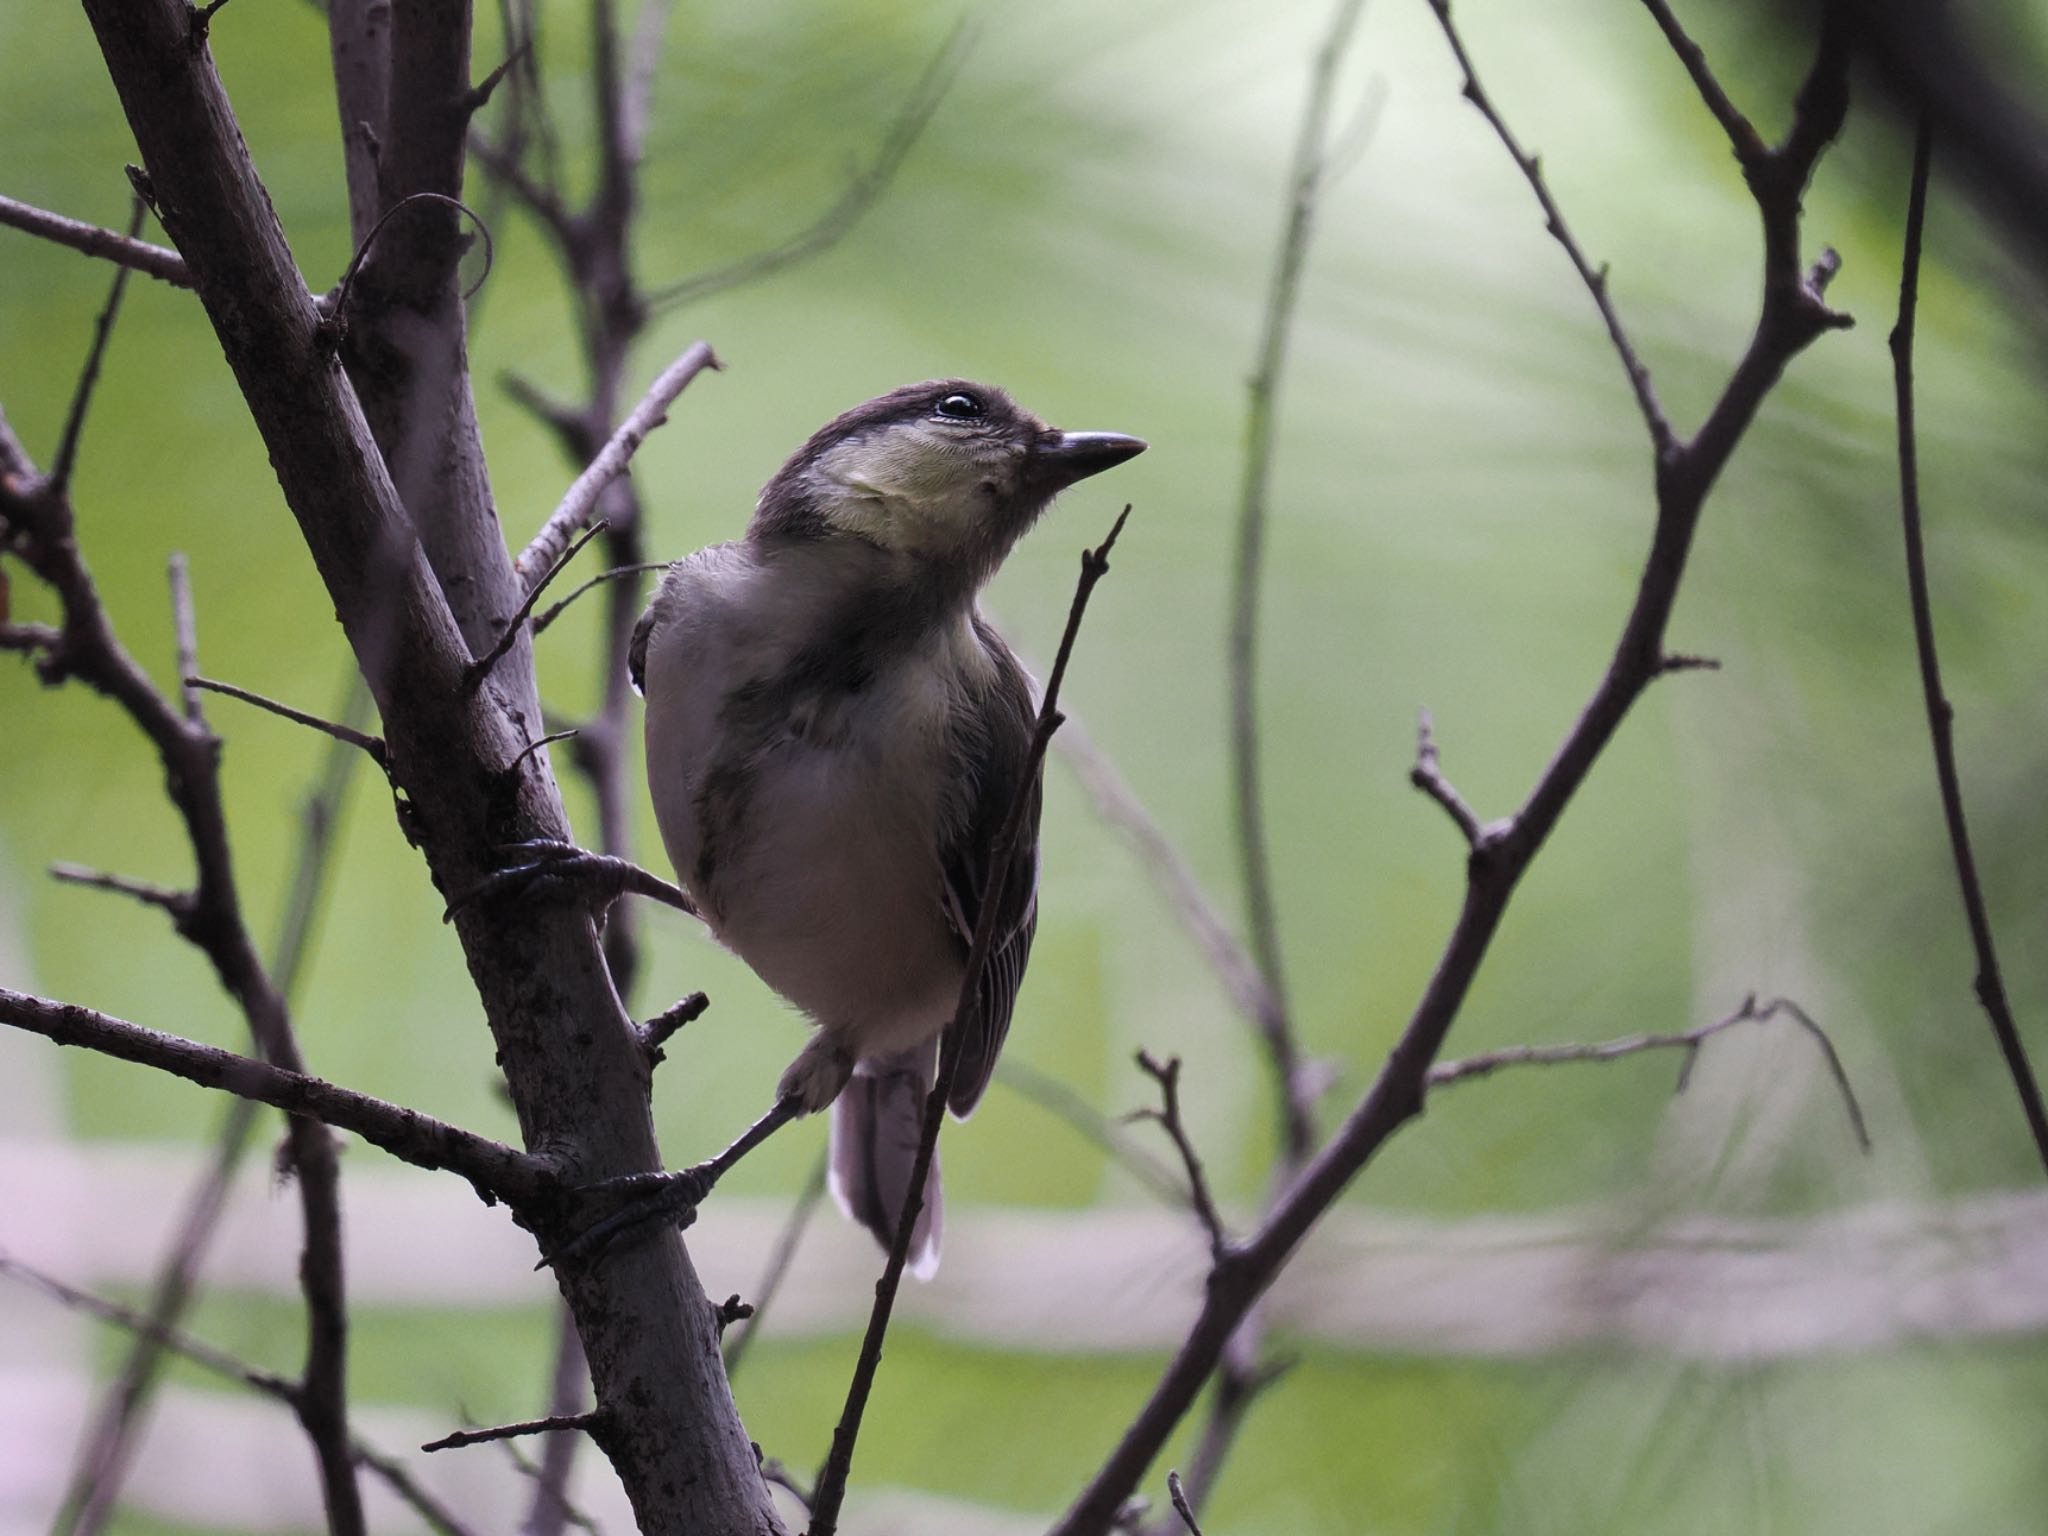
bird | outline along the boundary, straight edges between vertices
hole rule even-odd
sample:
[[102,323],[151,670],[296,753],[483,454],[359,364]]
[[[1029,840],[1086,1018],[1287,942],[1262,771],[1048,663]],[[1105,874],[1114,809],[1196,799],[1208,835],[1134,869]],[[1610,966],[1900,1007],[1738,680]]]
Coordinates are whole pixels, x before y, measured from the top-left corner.
[[[1032,679],[977,604],[980,592],[1060,490],[1146,450],[1137,436],[1053,429],[994,386],[948,378],[900,387],[844,412],[811,435],[763,488],[743,538],[706,548],[668,567],[630,640],[630,675],[644,698],[645,763],[656,821],[678,879],[712,934],[815,1027],[779,1081],[772,1109],[722,1155],[685,1173],[671,1203],[692,1206],[736,1158],[787,1121],[831,1107],[828,1182],[839,1207],[889,1248],[908,1192],[924,1107],[962,988],[971,939],[988,904],[997,910],[993,944],[966,1027],[947,1107],[963,1120],[982,1097],[1009,1027],[1037,925],[1041,786],[1032,751],[1037,709]],[[943,1219],[939,1167],[933,1158],[908,1253],[911,1273],[927,1279],[937,1268]],[[990,889],[989,845],[1021,796],[1026,804],[1007,878]]]

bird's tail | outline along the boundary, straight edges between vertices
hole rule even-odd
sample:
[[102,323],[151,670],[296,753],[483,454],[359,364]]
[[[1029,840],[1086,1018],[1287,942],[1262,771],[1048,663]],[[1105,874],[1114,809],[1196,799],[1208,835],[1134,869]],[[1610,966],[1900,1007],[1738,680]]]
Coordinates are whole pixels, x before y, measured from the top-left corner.
[[[936,1073],[935,1042],[910,1051],[861,1062],[833,1104],[830,1143],[830,1188],[841,1210],[871,1231],[886,1250],[891,1244],[909,1187],[919,1141],[924,1103]],[[922,1206],[913,1229],[907,1268],[919,1280],[930,1280],[938,1266],[943,1216],[940,1173],[936,1150],[925,1180]]]

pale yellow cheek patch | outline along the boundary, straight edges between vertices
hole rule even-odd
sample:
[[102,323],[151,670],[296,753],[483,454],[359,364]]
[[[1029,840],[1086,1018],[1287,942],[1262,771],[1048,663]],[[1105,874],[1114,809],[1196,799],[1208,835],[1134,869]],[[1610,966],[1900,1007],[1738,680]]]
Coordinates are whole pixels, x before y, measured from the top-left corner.
[[1001,468],[966,444],[921,426],[906,427],[836,446],[818,460],[812,474],[812,488],[828,518],[839,527],[890,549],[907,553],[942,553],[961,545],[987,510],[978,488]]

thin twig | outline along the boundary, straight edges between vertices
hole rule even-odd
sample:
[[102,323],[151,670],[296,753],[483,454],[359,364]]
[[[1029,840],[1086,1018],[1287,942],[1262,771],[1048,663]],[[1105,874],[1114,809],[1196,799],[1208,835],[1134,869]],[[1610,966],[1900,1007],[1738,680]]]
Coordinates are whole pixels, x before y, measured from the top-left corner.
[[950,88],[979,30],[979,13],[971,11],[958,24],[926,68],[886,132],[871,162],[853,173],[837,200],[807,227],[778,245],[651,291],[648,297],[649,308],[657,312],[697,302],[723,291],[757,281],[829,248],[842,239],[886,192]]
[[[161,1323],[139,1311],[68,1284],[10,1255],[0,1252],[0,1271],[71,1310],[79,1311],[139,1338],[148,1337],[162,1349],[220,1378],[237,1383],[297,1411],[301,1389],[296,1382],[251,1365],[210,1344]],[[434,1530],[445,1536],[471,1536],[470,1528],[418,1484],[398,1461],[356,1436],[349,1445],[354,1461],[380,1478]]]
[[181,681],[189,688],[210,691],[247,703],[300,725],[313,729],[361,750],[384,772],[389,773],[388,751],[383,740],[345,723],[324,719],[236,685],[196,675],[187,675]]
[[74,864],[59,861],[50,865],[49,874],[59,882],[123,894],[148,905],[160,907],[180,923],[188,919],[194,903],[193,893]]
[[1478,816],[1443,774],[1430,711],[1425,707],[1419,713],[1417,755],[1410,776],[1411,783],[1442,807],[1457,826],[1470,848],[1478,848],[1484,835],[1484,828]]
[[202,729],[205,723],[198,691],[189,680],[198,672],[196,615],[192,596],[188,560],[182,552],[174,552],[169,558],[167,572],[171,598],[177,674],[180,680],[180,695],[186,721]]
[[[967,1029],[979,1004],[982,973],[993,948],[999,903],[984,902],[969,950],[954,1013],[956,1025],[945,1032],[938,1073],[924,1105],[920,1138],[906,1194],[844,1406],[813,1500],[809,1536],[833,1536],[864,1412],[880,1361],[883,1345],[923,1198],[923,1193]],[[1001,890],[1015,856],[1020,830],[1052,736],[1059,726],[1058,697],[1092,590],[1109,568],[1109,556],[1132,509],[1127,504],[1100,546],[1082,554],[1080,577],[1038,715],[1032,746],[1011,807],[988,852],[985,889]]]
[[1170,1470],[1167,1476],[1167,1485],[1172,1506],[1184,1524],[1190,1536],[1203,1536],[1194,1511],[1177,1469]]
[[[53,495],[64,495],[74,469],[86,414],[95,391],[110,338],[133,268],[122,264],[116,268],[106,302],[96,318],[92,341],[75,388],[48,476]],[[142,197],[134,196],[126,240],[134,244],[146,213]]]
[[194,280],[182,257],[173,250],[0,196],[0,223],[89,255],[99,257],[181,288],[192,289]]
[[462,680],[464,691],[473,692],[517,642],[537,600],[555,578],[585,545],[602,533],[608,524],[600,518],[572,541],[552,562],[538,580],[531,584],[518,607],[490,649],[466,668]]
[[1744,1023],[1769,1023],[1783,1015],[1812,1037],[1842,1098],[1858,1146],[1867,1153],[1873,1149],[1864,1113],[1831,1038],[1812,1016],[1790,999],[1775,998],[1761,1004],[1752,994],[1736,1010],[1711,1022],[1683,1032],[1636,1034],[1602,1042],[1510,1047],[1434,1064],[1425,1076],[1428,1087],[1435,1090],[1513,1066],[1613,1061],[1649,1052],[1673,1049],[1684,1053],[1676,1090],[1682,1092],[1690,1081],[1702,1045],[1714,1036]]
[[723,1340],[724,1364],[728,1382],[734,1379],[765,1321],[765,1317],[791,1267],[799,1245],[825,1194],[828,1159],[821,1154],[782,1228],[764,1272],[754,1291],[756,1298],[746,1324]]
[[1450,0],[1429,0],[1463,76],[1463,94],[1485,118],[1534,193],[1544,215],[1546,228],[1563,248],[1592,297],[1622,365],[1650,436],[1654,455],[1660,463],[1675,447],[1675,433],[1659,402],[1648,367],[1629,336],[1612,301],[1606,266],[1594,269],[1578,243],[1543,178],[1538,158],[1526,153],[1480,83],[1450,13]]
[[1191,1208],[1188,1187],[1166,1164],[1135,1143],[1122,1125],[1091,1105],[1065,1083],[1023,1062],[1006,1057],[996,1067],[995,1080],[1055,1116],[1103,1151],[1168,1206]]
[[420,1450],[429,1453],[537,1434],[568,1431],[589,1432],[600,1422],[600,1416],[596,1411],[563,1416],[552,1416],[476,1430],[457,1431],[437,1440],[422,1444]]
[[1139,861],[1195,943],[1241,1015],[1264,1031],[1280,1017],[1280,1005],[1250,952],[1230,928],[1183,855],[1154,818],[1107,754],[1096,744],[1081,718],[1071,714],[1055,741],[1055,752],[1066,760],[1099,818],[1126,834]]
[[1690,76],[1703,101],[1726,134],[1737,159],[1746,167],[1767,155],[1768,147],[1756,129],[1734,103],[1707,63],[1703,50],[1684,30],[1665,0],[1644,0],[1645,5]]
[[507,772],[516,771],[525,761],[549,745],[578,737],[579,729],[571,727],[549,732],[531,741],[516,755],[508,766]]
[[675,562],[663,561],[643,561],[606,570],[586,580],[565,597],[535,615],[532,621],[532,633],[536,637],[546,630],[570,605],[589,592],[602,585],[629,577],[667,569]]
[[1163,1063],[1142,1048],[1136,1053],[1135,1062],[1159,1087],[1161,1103],[1158,1109],[1147,1108],[1136,1111],[1132,1117],[1157,1121],[1175,1146],[1188,1179],[1188,1201],[1209,1238],[1212,1260],[1220,1260],[1229,1245],[1229,1234],[1211,1195],[1203,1165],[1182,1119],[1179,1096],[1180,1058],[1175,1055]]
[[1261,785],[1257,687],[1260,604],[1277,407],[1318,198],[1330,115],[1340,66],[1363,7],[1363,0],[1338,0],[1313,61],[1288,173],[1288,201],[1267,295],[1255,366],[1249,379],[1244,458],[1239,497],[1228,652],[1233,799],[1240,868],[1248,914],[1251,950],[1274,1005],[1259,1021],[1274,1088],[1284,1162],[1298,1166],[1314,1143],[1314,1127],[1301,1090],[1300,1055],[1289,1014]]
[[564,498],[516,561],[516,569],[531,588],[540,573],[550,567],[593,513],[600,493],[620,474],[649,433],[666,420],[667,411],[692,380],[704,370],[722,368],[708,343],[698,340],[659,376],[649,391],[569,489]]
[[1916,445],[1913,357],[1918,281],[1932,150],[1932,125],[1923,109],[1917,132],[1905,239],[1898,319],[1889,339],[1894,363],[1902,518],[1913,630],[1942,808],[1977,966],[1973,989],[1987,1017],[2020,1100],[2038,1155],[2048,1168],[2048,1114],[2008,998],[1966,820],[1953,728],[1954,710],[1942,687],[1922,530]]

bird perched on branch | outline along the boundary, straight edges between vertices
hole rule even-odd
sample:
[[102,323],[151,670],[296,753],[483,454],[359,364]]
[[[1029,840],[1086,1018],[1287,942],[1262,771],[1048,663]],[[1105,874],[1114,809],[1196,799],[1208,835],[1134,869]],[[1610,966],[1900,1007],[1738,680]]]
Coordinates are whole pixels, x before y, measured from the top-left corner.
[[[634,634],[630,666],[646,700],[646,761],[656,816],[675,871],[713,933],[817,1027],[781,1079],[774,1108],[718,1160],[665,1178],[675,1206],[694,1205],[725,1167],[787,1120],[832,1106],[831,1187],[841,1207],[889,1246],[906,1194],[943,1033],[952,1025],[973,931],[987,903],[997,906],[995,939],[948,1103],[963,1118],[983,1094],[1009,1024],[1037,921],[1039,783],[1028,765],[1037,714],[1031,681],[975,601],[1006,555],[1061,489],[1144,451],[1134,436],[1054,430],[989,386],[951,379],[903,387],[850,410],[813,434],[765,487],[744,539],[703,550],[670,568]],[[927,1277],[937,1265],[941,1219],[938,1166],[932,1163],[911,1248],[912,1272]],[[1028,797],[1021,840],[1001,889],[988,889],[988,846],[1020,795]]]

